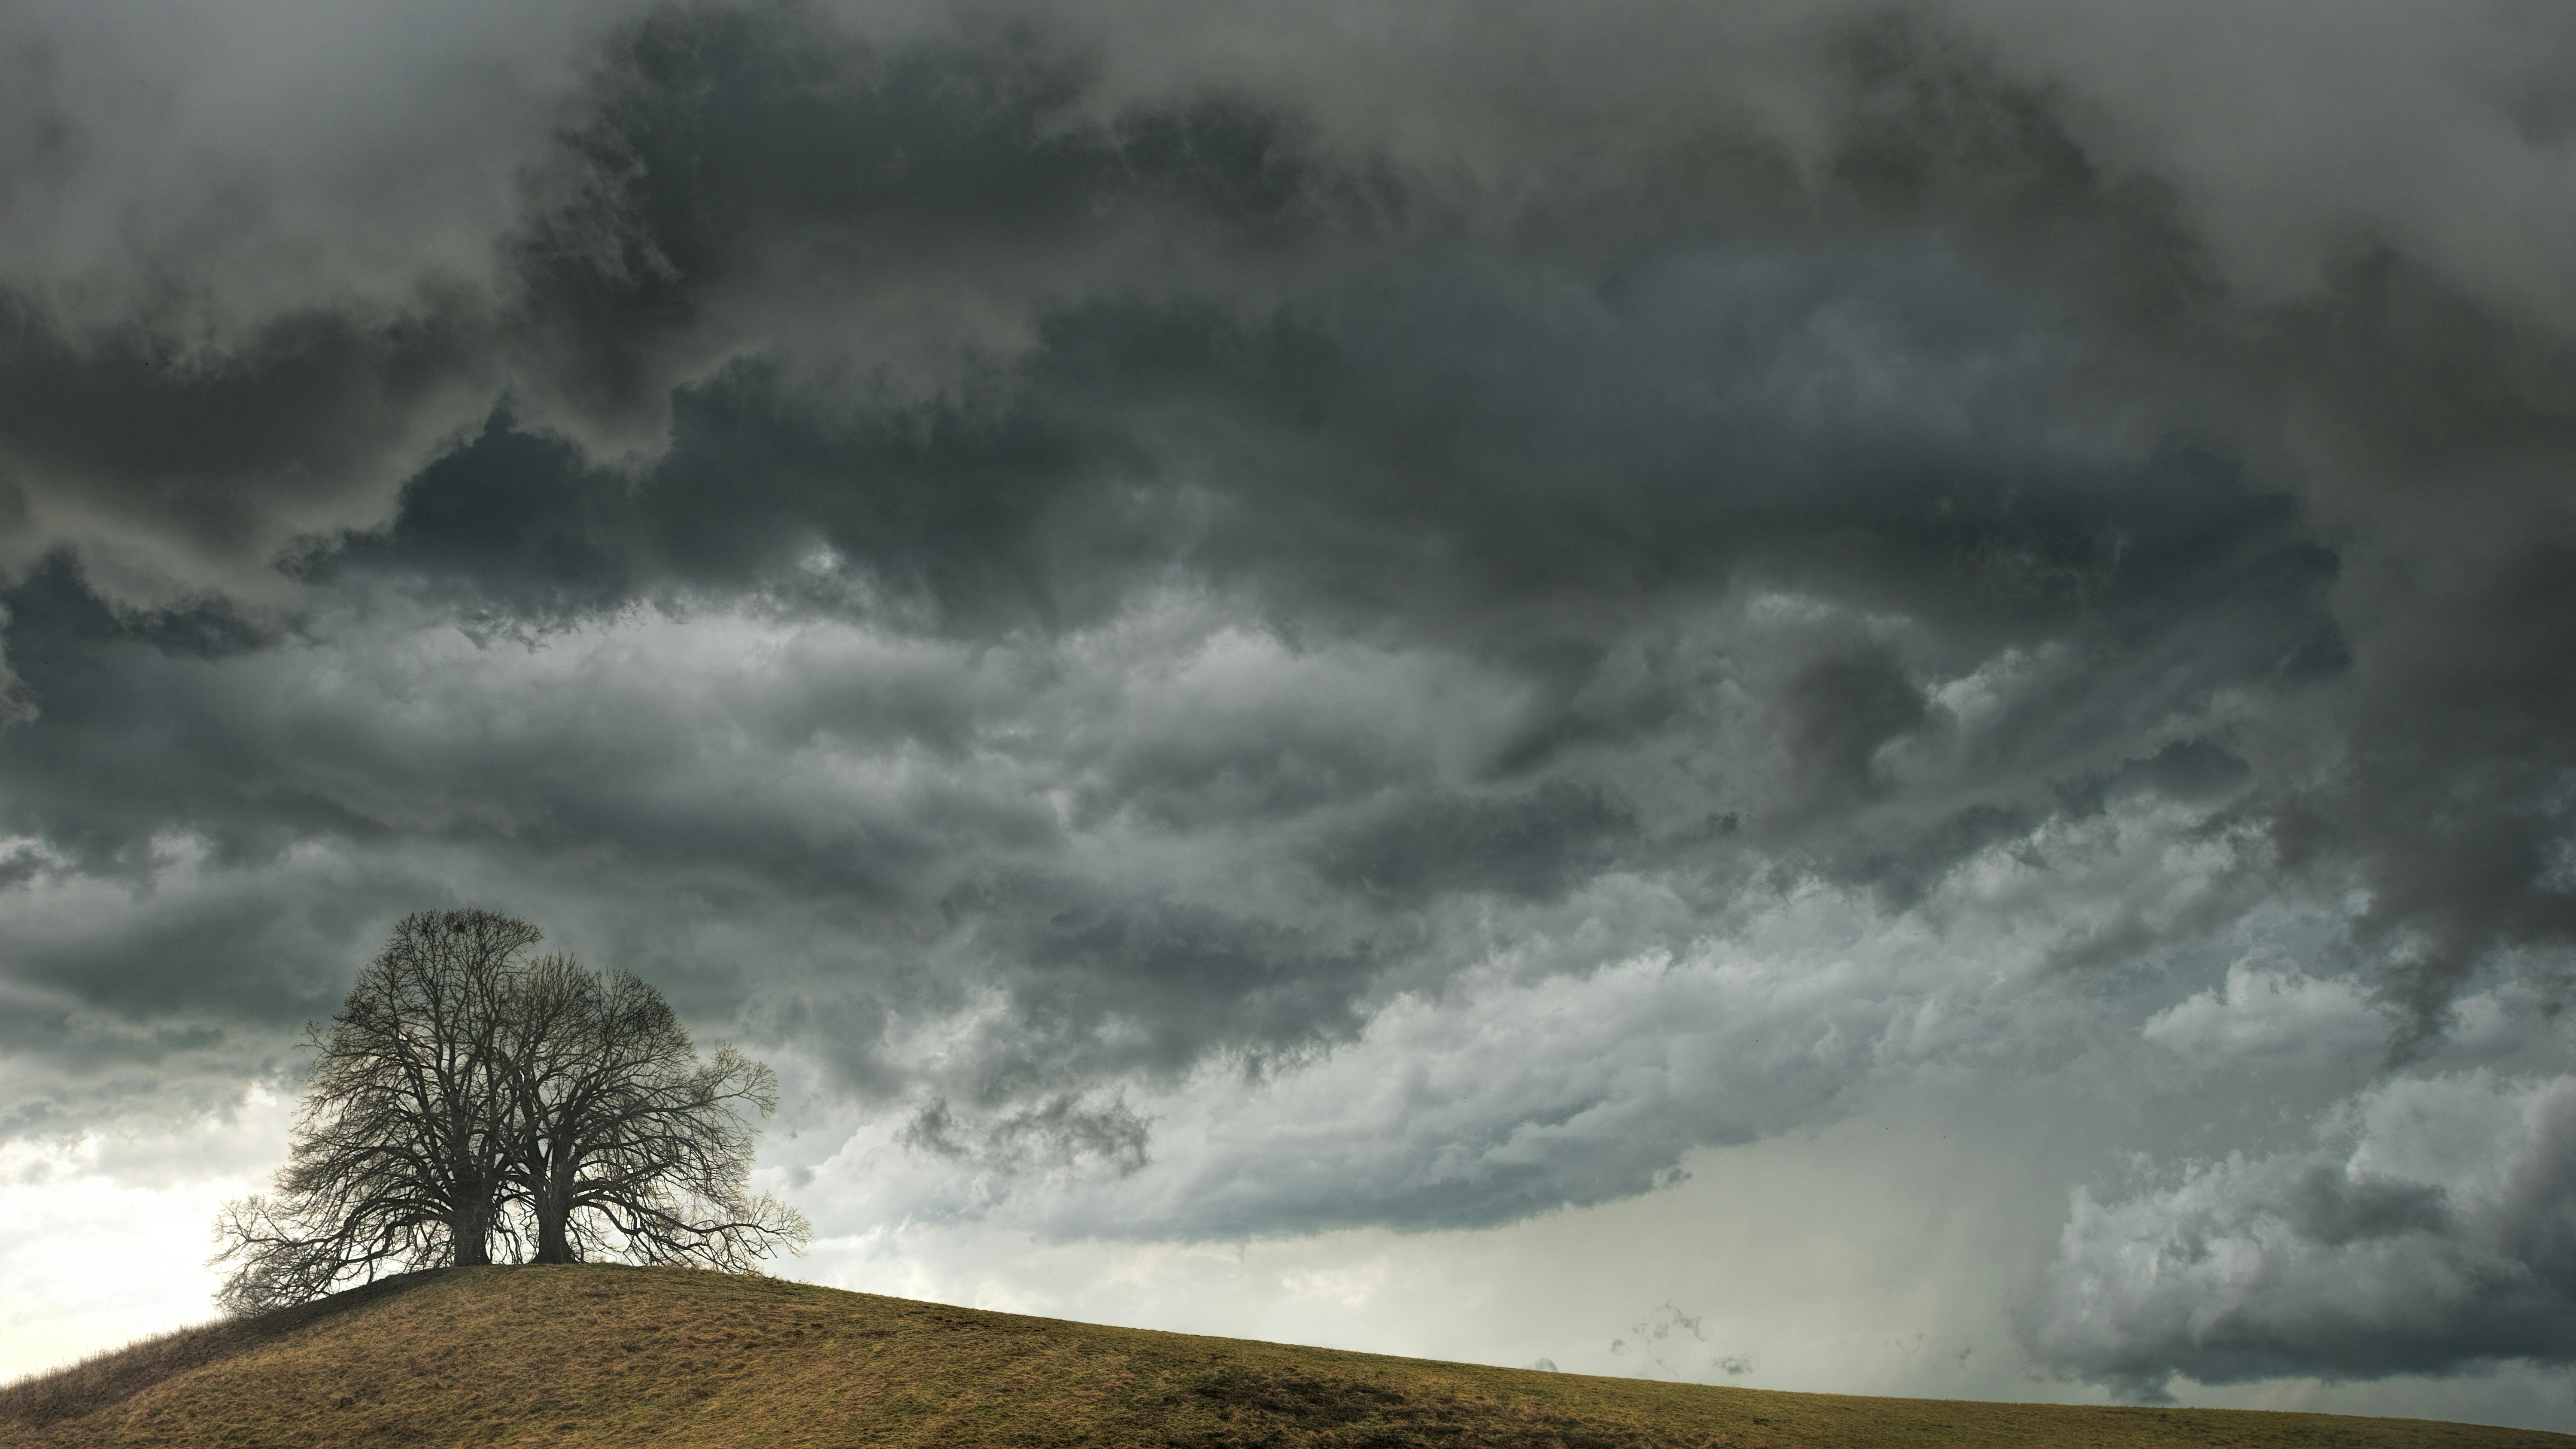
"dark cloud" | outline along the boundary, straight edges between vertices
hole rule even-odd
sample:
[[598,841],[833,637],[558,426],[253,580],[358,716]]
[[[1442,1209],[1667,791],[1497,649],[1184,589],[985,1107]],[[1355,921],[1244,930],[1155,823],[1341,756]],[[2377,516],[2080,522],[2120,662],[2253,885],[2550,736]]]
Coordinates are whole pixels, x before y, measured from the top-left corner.
[[[872,48],[797,7],[667,10],[621,33],[593,93],[593,118],[571,132],[559,164],[541,175],[528,228],[512,241],[530,365],[521,387],[554,401],[576,428],[660,421],[672,386],[737,349],[795,348],[820,291],[829,309],[861,323],[909,323],[915,332],[954,329],[976,344],[974,309],[1058,304],[1080,289],[1136,287],[1145,249],[1189,271],[1295,257],[1332,233],[1368,227],[1401,199],[1384,179],[1335,173],[1310,154],[1292,118],[1220,93],[1100,120],[1085,114],[1088,62],[1010,27],[973,44]],[[896,366],[940,360],[902,352],[905,338],[872,359],[863,337],[856,356]]]
[[[1433,18],[1359,57],[1276,27],[1119,9],[854,17],[815,5],[674,5],[580,21],[532,10],[523,62],[457,42],[497,101],[397,199],[373,180],[444,112],[407,78],[379,122],[259,153],[210,121],[240,215],[173,179],[56,73],[122,50],[54,13],[0,151],[8,194],[67,237],[139,194],[199,219],[80,263],[0,243],[0,822],[11,1045],[48,1132],[133,1094],[79,1081],[145,1067],[204,1083],[274,1072],[279,1045],[403,909],[491,900],[661,981],[685,1011],[795,1055],[815,1091],[909,1120],[912,1149],[983,1183],[1107,1172],[1126,1198],[1068,1201],[1051,1231],[1183,1235],[1488,1223],[1652,1189],[1693,1149],[1822,1122],[1888,1062],[2022,1063],[2235,1009],[2206,990],[2267,931],[2379,994],[2406,1051],[2435,1051],[2468,994],[2510,978],[2554,1001],[2571,942],[2572,747],[2569,336],[2550,281],[2435,206],[2517,197],[2523,150],[2476,174],[2441,161],[2504,106],[2525,149],[2563,144],[2545,85],[2501,59],[2475,94],[2414,95],[2425,133],[2376,190],[2301,159],[2306,120],[2250,127],[2222,166],[2141,82],[2157,56],[2115,17],[2044,25],[1961,4],[1666,15],[1628,31],[1530,8],[1497,25]],[[2453,1249],[2513,1216],[2443,1179],[2318,1158],[2203,1171],[2168,1193],[2078,1210],[2060,1286],[2186,1218],[2291,1256],[2223,1343],[2176,1337],[2226,1284],[2185,1274],[2055,1306],[2071,1370],[2119,1380],[2436,1369],[2557,1348],[2427,1307],[2376,1339],[2305,1264]],[[1212,1084],[1295,1094],[1314,1134],[1294,1171],[1207,1122],[1127,1105]],[[165,75],[175,113],[230,117],[222,68]],[[1420,1088],[1373,1097],[1392,1042],[1425,1064]],[[2019,961],[2051,1005],[1998,997],[1989,958]],[[2258,226],[2239,172],[2271,177],[2278,210]],[[397,245],[383,227],[433,211],[462,218]],[[2220,77],[2203,88],[2214,116],[2255,105]],[[2393,43],[2371,75],[2418,77]]]
[[2299,798],[2281,816],[2280,833],[2294,862],[2355,868],[2373,894],[2361,931],[2370,948],[2390,963],[2383,990],[2411,1019],[2410,1041],[2435,1032],[2458,995],[2515,953],[2535,953],[2541,972],[2561,972],[2576,931],[2576,902],[2552,872],[2571,825],[2564,783],[2576,767],[2566,723],[2576,717],[2576,693],[2552,659],[2552,643],[2576,622],[2575,532],[2560,508],[2505,506],[2489,528],[2439,530],[2440,553],[2408,559],[2404,603],[2375,630],[2358,663],[2352,768],[2332,788]]
[[1218,1050],[1289,1050],[1356,1029],[1361,995],[1387,953],[1401,948],[1402,938],[1352,943],[1328,933],[1181,901],[1112,897],[1054,883],[1009,886],[976,903],[978,941],[1002,966],[998,977],[1009,994],[1011,1013],[976,1060],[978,1096],[995,1103],[1070,1077],[1078,1081],[1141,1071],[1169,1078]]
[[1326,846],[1319,870],[1326,880],[1376,896],[1411,896],[1443,890],[1485,890],[1513,896],[1552,897],[1623,858],[1636,845],[1634,819],[1602,793],[1559,780],[1519,798],[1490,799],[1439,797],[1397,802]]
[[2054,1268],[2051,1296],[2027,1329],[2042,1360],[2152,1398],[2177,1374],[2207,1384],[2307,1374],[2330,1379],[2451,1371],[2506,1359],[2563,1364],[2576,1354],[2567,1308],[2576,1283],[2576,1245],[2569,1235],[2571,1121],[2569,1079],[2500,1080],[2482,1074],[2399,1081],[2364,1096],[2329,1143],[2313,1151],[2198,1165],[2169,1185],[2107,1203],[2079,1195]]
[[[459,309],[435,305],[379,323],[322,310],[273,322],[236,348],[202,352],[141,325],[90,337],[67,336],[22,295],[0,297],[1,522],[13,538],[78,547],[92,572],[128,597],[165,608],[206,590],[274,594],[273,561],[301,539],[375,521],[423,449],[471,413],[495,372],[485,329]],[[9,561],[23,569],[36,560],[21,552]]]
[[952,1159],[970,1159],[991,1171],[1014,1172],[1036,1166],[1066,1168],[1095,1160],[1122,1174],[1141,1170],[1148,1162],[1149,1125],[1121,1101],[1088,1108],[1071,1094],[1061,1094],[1002,1116],[994,1121],[968,1126],[942,1097],[913,1116],[902,1134],[905,1145]]
[[[1917,897],[1954,864],[2044,819],[2052,773],[2084,779],[2163,749],[2152,736],[2227,685],[2263,687],[2320,630],[2317,590],[2330,564],[2284,508],[2194,453],[2129,455],[2052,431],[2046,391],[2014,359],[2045,339],[1942,298],[1964,275],[1913,253],[1807,277],[1781,261],[1714,254],[1623,279],[1609,301],[1565,293],[1544,274],[1404,270],[1261,327],[1207,309],[1105,304],[1053,322],[1036,353],[968,399],[852,412],[766,369],[739,366],[678,394],[668,451],[636,472],[604,468],[502,416],[410,483],[396,522],[306,563],[317,606],[288,644],[209,612],[120,617],[60,559],[18,590],[20,665],[48,712],[18,738],[34,776],[11,796],[23,828],[105,862],[182,831],[249,853],[317,837],[390,848],[407,839],[497,850],[534,868],[603,851],[644,883],[730,879],[751,896],[832,901],[966,939],[957,966],[1001,985],[1021,1026],[990,1041],[992,1079],[1024,1090],[1346,1037],[1381,981],[1423,951],[1423,912],[1460,895],[1547,904],[1605,872],[1705,871],[1741,847],[1713,823],[1731,815],[1829,872]],[[675,640],[694,613],[749,603],[758,617],[839,619],[886,641],[670,693],[604,641],[639,607]],[[1179,579],[1214,603],[1213,627],[1250,628],[1256,658],[1230,673],[1206,624],[1174,642],[1208,677],[1159,699],[1117,681],[1117,620]],[[1230,900],[1169,877],[1066,874],[1084,839],[1125,830],[1239,863],[1266,886]],[[1894,399],[1857,443],[1843,436],[1858,357],[1817,351],[1837,327],[1872,336],[1867,366],[2000,368],[1990,392]],[[1920,683],[2052,643],[2085,661],[1967,730]],[[1717,648],[1689,621],[1768,589],[1809,601]],[[1355,634],[1366,670],[1308,687],[1259,681]],[[1456,331],[1551,368],[1459,385]],[[889,791],[810,776],[887,750],[931,767]],[[1624,775],[1640,750],[1698,759],[1681,795]],[[1445,676],[1500,707],[1456,722],[1425,715]],[[1882,753],[1912,743],[1936,789],[1902,790]],[[1901,609],[1907,628],[1878,643],[1845,612]],[[1995,416],[1985,454],[1966,450],[1958,410]],[[1284,416],[1283,395],[1332,398],[1318,427]],[[1824,415],[1764,405],[1786,388],[1818,392]],[[1135,1050],[1091,1047],[1107,1021],[1133,1024]],[[1688,342],[1690,315],[1736,339],[1723,350]],[[669,661],[676,684],[716,663]],[[546,662],[606,647],[589,669]]]
[[1780,694],[1781,731],[1787,743],[1793,789],[1804,807],[1829,809],[1865,801],[1885,789],[1874,760],[1881,747],[1921,728],[1930,716],[1918,688],[1883,650],[1867,651],[1815,661],[1792,676]]

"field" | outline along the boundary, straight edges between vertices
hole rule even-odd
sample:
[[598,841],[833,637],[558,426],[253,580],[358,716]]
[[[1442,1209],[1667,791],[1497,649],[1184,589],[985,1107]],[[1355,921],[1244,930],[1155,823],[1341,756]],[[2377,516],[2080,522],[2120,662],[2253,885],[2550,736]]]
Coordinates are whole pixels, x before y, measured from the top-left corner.
[[2256,1412],[1995,1404],[1788,1393],[1510,1370],[1089,1325],[950,1307],[770,1280],[689,1271],[582,1266],[457,1269],[409,1276],[260,1321],[188,1329],[0,1389],[0,1443],[11,1445],[369,1446],[380,1445],[732,1446],[1091,1445],[1250,1446],[1748,1446],[2390,1446],[2576,1445],[2573,1437],[2439,1423]]

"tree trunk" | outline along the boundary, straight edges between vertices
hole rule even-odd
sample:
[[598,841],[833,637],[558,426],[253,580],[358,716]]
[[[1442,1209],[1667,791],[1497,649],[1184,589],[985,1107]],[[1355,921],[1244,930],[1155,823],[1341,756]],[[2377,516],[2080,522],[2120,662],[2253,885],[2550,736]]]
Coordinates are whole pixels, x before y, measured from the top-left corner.
[[538,1242],[534,1261],[541,1263],[570,1263],[576,1260],[569,1241],[567,1226],[567,1214],[555,1204],[548,1203],[541,1206],[538,1216]]
[[489,1224],[480,1214],[451,1220],[455,1265],[460,1266],[483,1266],[491,1263],[489,1247]]
[[573,1174],[568,1166],[550,1166],[543,1189],[533,1196],[538,1238],[534,1261],[542,1263],[572,1263],[578,1259],[569,1238],[569,1221],[574,1189]]

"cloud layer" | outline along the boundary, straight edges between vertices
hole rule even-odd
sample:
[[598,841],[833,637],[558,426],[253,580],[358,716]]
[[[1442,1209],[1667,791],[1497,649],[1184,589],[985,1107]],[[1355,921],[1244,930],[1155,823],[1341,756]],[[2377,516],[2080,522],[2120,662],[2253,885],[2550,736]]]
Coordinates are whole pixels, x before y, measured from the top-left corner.
[[[2526,4],[2067,11],[2014,4],[1299,7],[1224,19],[1173,6],[393,6],[360,19],[244,0],[168,32],[67,4],[12,15],[0,114],[0,817],[3,1132],[48,1144],[292,1085],[288,1040],[404,910],[494,904],[657,980],[694,1021],[780,1058],[816,1133],[785,1171],[850,1214],[1131,1241],[1484,1227],[1657,1190],[1695,1151],[1818,1130],[1909,1082],[2065,1080],[2126,1106],[2056,1249],[2034,1240],[2023,1331],[2040,1364],[2134,1391],[2289,1374],[2337,1379],[2566,1358],[2542,1322],[2560,1003],[2576,914],[2576,706],[2559,659],[2575,607],[2576,297],[2568,22]],[[2424,1175],[2409,1112],[2440,1110],[2471,1177]],[[2197,1165],[2121,1187],[2120,1152]],[[2207,1137],[2226,1094],[2279,1105]]]

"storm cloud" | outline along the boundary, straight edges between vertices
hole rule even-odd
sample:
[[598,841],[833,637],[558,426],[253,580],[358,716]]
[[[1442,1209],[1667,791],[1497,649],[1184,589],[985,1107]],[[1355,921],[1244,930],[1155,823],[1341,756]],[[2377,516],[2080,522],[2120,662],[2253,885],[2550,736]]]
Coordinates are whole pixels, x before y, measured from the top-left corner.
[[2368,1093],[2335,1119],[2328,1142],[2313,1150],[2199,1164],[2168,1185],[2109,1203],[2079,1193],[2057,1260],[2057,1290],[2038,1329],[2062,1362],[2157,1393],[2175,1371],[2207,1383],[2298,1374],[2345,1376],[2453,1370],[2470,1361],[2523,1358],[2565,1363],[2569,1356],[2571,1087],[2569,1078],[2505,1079],[2472,1074],[2404,1080]]
[[[194,13],[177,40],[68,4],[7,21],[0,129],[0,891],[0,1131],[52,1143],[292,1088],[294,1028],[329,1009],[390,919],[432,904],[490,904],[656,981],[694,1022],[780,1059],[801,1144],[783,1172],[828,1234],[903,1221],[1010,1224],[1068,1241],[1185,1242],[1368,1229],[1483,1229],[1669,1189],[1709,1150],[1822,1131],[1919,1082],[2067,1080],[2122,1106],[2058,1239],[2033,1239],[2015,1322],[2032,1363],[2132,1393],[2287,1376],[2347,1380],[2566,1360],[2546,1239],[2576,888],[2576,704],[2561,656],[2576,614],[2576,201],[2575,25],[2536,5],[2064,11],[2013,4],[1292,7],[1226,19],[1143,1],[1072,6],[396,6],[363,20],[257,3]],[[2423,1165],[2413,1112],[2440,1109],[2468,1177]]]

